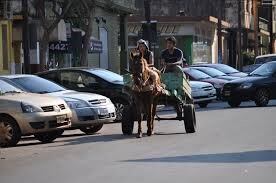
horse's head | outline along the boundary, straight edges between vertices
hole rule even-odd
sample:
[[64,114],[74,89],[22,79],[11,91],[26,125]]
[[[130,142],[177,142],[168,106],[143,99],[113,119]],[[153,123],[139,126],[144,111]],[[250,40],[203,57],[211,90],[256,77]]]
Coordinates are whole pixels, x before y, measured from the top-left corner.
[[142,56],[139,52],[131,52],[130,54],[130,58],[131,62],[130,64],[132,69],[131,70],[132,73],[135,74],[141,74],[145,72],[146,68],[146,63],[147,63],[145,59],[143,58],[143,54]]

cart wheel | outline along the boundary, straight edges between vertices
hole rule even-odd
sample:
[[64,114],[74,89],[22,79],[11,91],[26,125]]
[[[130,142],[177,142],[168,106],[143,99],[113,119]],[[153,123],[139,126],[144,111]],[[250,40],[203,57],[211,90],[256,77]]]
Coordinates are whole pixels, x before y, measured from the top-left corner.
[[131,135],[133,134],[134,122],[134,111],[135,113],[134,107],[130,106],[126,107],[125,107],[122,114],[122,122],[121,120],[122,133],[125,135]]
[[184,105],[184,124],[186,132],[187,133],[194,133],[196,130],[196,122],[195,109],[193,104],[188,104]]

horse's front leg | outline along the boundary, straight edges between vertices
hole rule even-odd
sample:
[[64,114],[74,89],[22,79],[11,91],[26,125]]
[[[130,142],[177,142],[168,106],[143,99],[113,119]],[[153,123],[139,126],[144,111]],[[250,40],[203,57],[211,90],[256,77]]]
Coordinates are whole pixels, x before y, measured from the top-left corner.
[[152,124],[153,118],[152,116],[153,112],[153,104],[149,104],[149,107],[147,115],[147,128],[148,126],[147,135],[150,136],[154,133],[152,133],[153,131],[152,132],[153,128],[152,126],[153,122]]

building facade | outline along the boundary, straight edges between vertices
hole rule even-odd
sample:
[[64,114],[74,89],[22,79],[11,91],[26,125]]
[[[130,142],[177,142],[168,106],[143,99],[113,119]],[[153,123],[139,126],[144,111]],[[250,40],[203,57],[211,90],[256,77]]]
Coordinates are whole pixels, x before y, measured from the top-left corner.
[[[218,25],[219,9],[218,5],[221,0],[206,0],[202,1],[198,0],[181,1],[173,0],[151,0],[151,4],[150,9],[152,17],[152,20],[157,21],[158,40],[155,47],[151,49],[155,49],[155,59],[158,60],[161,50],[165,48],[165,44],[164,40],[166,36],[172,35],[176,37],[178,41],[178,45],[184,52],[186,59],[190,64],[199,63],[218,63],[218,38],[217,29]],[[136,5],[139,10],[137,14],[129,18],[129,47],[132,48],[135,44],[135,40],[142,38],[138,31],[141,31],[141,20],[142,22],[145,13],[143,1],[136,0]],[[225,33],[222,33],[222,59],[225,64],[228,60],[228,54],[227,47],[228,45]],[[230,26],[226,21],[222,21],[222,28],[226,29]],[[224,2],[220,4],[224,7]],[[224,16],[224,12],[222,12],[222,16]],[[136,26],[136,28],[132,28]]]
[[[88,58],[88,66],[105,68],[119,73],[125,67],[127,59],[127,16],[135,10],[135,4],[134,0],[97,0],[96,3],[91,42],[91,46]],[[22,73],[24,63],[23,65],[22,33],[23,29],[22,6],[21,1],[17,1],[1,0],[1,5],[5,3],[0,12],[6,11],[0,16],[0,53],[9,53],[7,54],[0,54],[0,73]],[[77,65],[70,47],[71,46],[70,37],[74,32],[80,32],[82,37],[85,33],[78,27],[71,24],[65,19],[60,21],[58,25],[50,36],[49,50],[47,52],[47,68],[50,64],[52,68],[59,67],[68,67]],[[40,59],[39,61],[40,49],[39,50],[43,30],[37,15],[36,9],[29,3],[29,7],[30,53],[30,67],[32,72],[37,72],[39,69]],[[45,7],[51,9],[51,5],[46,3]],[[8,14],[9,14],[9,18],[2,16]],[[10,15],[6,10],[9,9]],[[48,13],[52,11],[45,11]],[[54,48],[52,43],[54,43]]]

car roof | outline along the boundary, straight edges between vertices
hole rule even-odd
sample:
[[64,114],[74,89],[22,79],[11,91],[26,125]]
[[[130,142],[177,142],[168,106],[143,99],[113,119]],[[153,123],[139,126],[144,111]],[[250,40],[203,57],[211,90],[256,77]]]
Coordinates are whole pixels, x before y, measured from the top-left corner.
[[30,77],[37,77],[37,76],[29,74],[15,74],[13,75],[0,75],[0,79],[2,76],[2,78],[13,79],[17,78]]
[[267,57],[276,56],[276,54],[267,54],[265,55],[261,55],[256,57],[256,59],[259,58],[263,58]]
[[40,74],[47,73],[57,71],[67,71],[71,70],[82,71],[86,71],[91,70],[89,71],[98,70],[105,70],[107,69],[100,68],[84,67],[69,67],[65,68],[61,68],[49,70],[47,71],[39,72],[36,74]]

